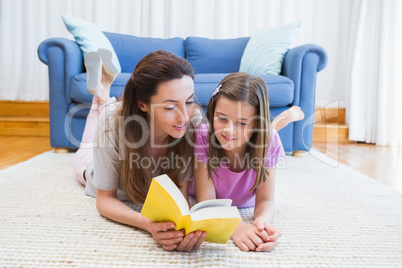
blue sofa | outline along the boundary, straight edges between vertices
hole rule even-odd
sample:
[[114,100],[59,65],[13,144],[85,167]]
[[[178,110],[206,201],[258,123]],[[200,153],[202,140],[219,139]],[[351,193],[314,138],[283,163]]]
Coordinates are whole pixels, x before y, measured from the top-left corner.
[[[222,79],[228,74],[238,71],[242,55],[249,38],[226,39],[216,40],[196,37],[163,39],[155,38],[145,38],[113,33],[105,33],[115,50],[122,68],[122,73],[118,75],[111,88],[111,95],[117,97],[121,96],[130,75],[141,58],[149,53],[158,49],[168,50],[188,60],[194,68],[195,78],[195,95],[201,105],[205,108],[212,93]],[[79,45],[71,40],[63,38],[51,38],[42,42],[38,48],[38,54],[41,61],[48,65],[49,75],[49,91],[50,140],[52,148],[78,148],[80,143],[92,97],[86,89],[86,74],[81,51]],[[307,151],[311,149],[313,125],[304,121],[315,112],[315,92],[317,72],[326,67],[327,57],[325,50],[320,46],[309,44],[296,47],[288,51],[285,57],[281,75],[261,75],[268,85],[271,117],[274,117],[291,106],[296,105],[300,106],[306,116],[304,120],[289,125],[279,132],[284,148],[286,152]]]

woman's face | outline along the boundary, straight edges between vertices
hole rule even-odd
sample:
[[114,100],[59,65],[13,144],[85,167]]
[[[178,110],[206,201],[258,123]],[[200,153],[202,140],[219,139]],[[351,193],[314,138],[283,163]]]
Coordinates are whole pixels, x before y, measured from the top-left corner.
[[226,150],[243,149],[251,137],[256,124],[254,118],[256,115],[256,111],[255,107],[248,103],[233,101],[221,96],[217,101],[214,114],[214,132],[221,146]]
[[194,84],[193,79],[189,76],[185,75],[180,79],[176,79],[160,83],[157,88],[157,94],[151,97],[149,104],[140,103],[139,105],[141,110],[147,112],[148,116],[148,121],[150,129],[150,134],[155,136],[150,139],[158,142],[159,140],[163,141],[168,135],[174,138],[179,138],[185,135],[187,125],[194,112]]

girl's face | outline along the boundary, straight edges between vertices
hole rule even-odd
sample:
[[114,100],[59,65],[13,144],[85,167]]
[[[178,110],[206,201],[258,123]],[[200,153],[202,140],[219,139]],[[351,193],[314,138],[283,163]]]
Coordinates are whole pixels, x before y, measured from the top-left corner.
[[160,83],[157,88],[157,94],[151,97],[149,104],[139,103],[140,109],[148,114],[148,121],[150,129],[151,138],[155,141],[164,140],[168,135],[174,138],[179,138],[185,135],[187,125],[194,112],[194,86],[193,79],[189,76],[184,75],[181,79],[176,79]]
[[249,103],[233,101],[221,96],[217,101],[214,114],[214,132],[221,146],[226,150],[240,149],[245,148],[253,133],[253,131],[256,125],[255,121],[256,112],[256,108]]

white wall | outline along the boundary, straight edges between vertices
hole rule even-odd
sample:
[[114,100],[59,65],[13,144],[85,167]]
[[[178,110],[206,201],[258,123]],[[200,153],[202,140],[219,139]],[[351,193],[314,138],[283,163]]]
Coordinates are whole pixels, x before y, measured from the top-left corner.
[[48,100],[47,66],[39,61],[36,50],[41,41],[50,37],[65,37],[73,39],[64,26],[60,15],[66,14],[78,17],[96,23],[101,30],[146,37],[178,37],[197,36],[211,38],[234,38],[252,35],[256,29],[277,27],[298,20],[302,21],[302,29],[293,45],[315,43],[325,48],[329,57],[329,65],[318,75],[316,104],[322,107],[337,100],[341,107],[345,106],[347,89],[342,82],[342,71],[346,62],[347,48],[351,15],[352,1],[346,0],[325,1],[319,0],[207,0],[100,0],[34,0],[0,0],[0,61],[2,65],[0,72],[0,100]]

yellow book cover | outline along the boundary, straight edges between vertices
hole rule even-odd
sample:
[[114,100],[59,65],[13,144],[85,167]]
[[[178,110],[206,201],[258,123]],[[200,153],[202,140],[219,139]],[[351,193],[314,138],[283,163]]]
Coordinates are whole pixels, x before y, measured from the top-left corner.
[[145,201],[140,214],[155,222],[166,222],[173,221],[176,225],[176,230],[184,229],[186,234],[199,230],[205,231],[207,234],[204,241],[224,244],[228,241],[241,219],[237,207],[231,206],[232,200],[228,199],[219,199],[203,201],[195,205],[190,209],[185,198],[179,189],[167,175],[162,175],[153,178]]

